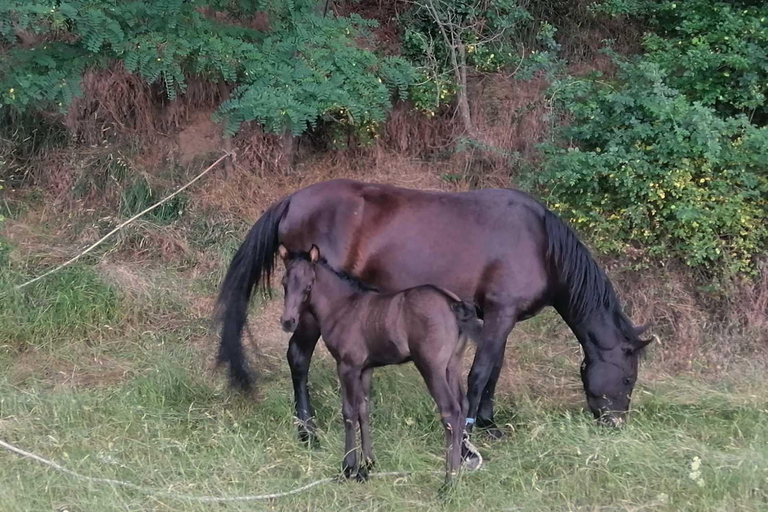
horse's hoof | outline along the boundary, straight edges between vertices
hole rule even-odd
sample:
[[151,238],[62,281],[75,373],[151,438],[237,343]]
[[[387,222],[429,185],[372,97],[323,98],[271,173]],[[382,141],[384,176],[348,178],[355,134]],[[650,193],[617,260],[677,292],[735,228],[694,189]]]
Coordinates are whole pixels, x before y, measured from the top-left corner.
[[317,449],[321,448],[319,439],[317,435],[312,431],[300,428],[298,432],[300,442],[301,442],[309,448]]
[[476,423],[476,427],[477,431],[482,432],[489,436],[493,440],[502,440],[505,436],[504,432],[501,431],[493,420],[478,418]]
[[479,431],[483,432],[493,440],[503,440],[507,435],[498,428],[496,426],[485,429]]
[[483,459],[478,449],[470,442],[468,437],[465,437],[462,444],[462,467],[468,470],[473,471],[479,470],[483,463]]

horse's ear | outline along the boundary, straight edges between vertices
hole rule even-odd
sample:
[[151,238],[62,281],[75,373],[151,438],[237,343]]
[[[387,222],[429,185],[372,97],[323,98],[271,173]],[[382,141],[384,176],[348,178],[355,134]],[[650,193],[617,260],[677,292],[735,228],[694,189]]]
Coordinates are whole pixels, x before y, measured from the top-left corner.
[[648,330],[651,324],[650,322],[647,323],[639,326],[635,326],[634,329],[635,333],[638,337],[642,335],[646,330]]
[[661,345],[661,341],[658,336],[654,334],[648,339],[639,339],[638,344],[626,350],[628,354],[630,354],[639,352],[646,348],[649,345],[655,341]]
[[310,259],[310,261],[314,263],[318,261],[320,256],[320,252],[318,247],[317,246],[313,244],[311,248],[309,253]]
[[289,252],[286,247],[282,244],[280,244],[278,248],[278,252],[281,259],[285,261],[288,258]]

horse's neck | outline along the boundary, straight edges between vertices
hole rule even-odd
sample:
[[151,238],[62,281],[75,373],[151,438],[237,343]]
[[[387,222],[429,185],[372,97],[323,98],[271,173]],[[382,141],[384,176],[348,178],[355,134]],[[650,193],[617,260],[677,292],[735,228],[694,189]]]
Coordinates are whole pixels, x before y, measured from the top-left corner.
[[316,278],[312,289],[310,302],[315,314],[321,325],[321,331],[325,321],[348,308],[356,290],[333,272],[322,265],[317,265],[316,270]]
[[614,316],[612,312],[605,308],[597,308],[584,318],[577,321],[562,315],[582,346],[588,357],[596,351],[610,349],[617,338],[616,333],[617,327],[613,319]]

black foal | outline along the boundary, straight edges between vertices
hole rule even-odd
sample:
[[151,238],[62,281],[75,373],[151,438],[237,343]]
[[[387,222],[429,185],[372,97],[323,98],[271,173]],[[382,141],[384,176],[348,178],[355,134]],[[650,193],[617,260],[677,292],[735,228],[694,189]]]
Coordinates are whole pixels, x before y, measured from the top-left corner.
[[[320,256],[318,248],[313,245],[309,253],[291,253],[282,245],[277,249],[287,268],[283,283],[285,294],[284,311],[281,320],[284,330],[294,331],[303,312],[311,313],[318,321],[324,342],[336,361],[343,397],[342,411],[345,424],[345,456],[343,462],[343,475],[365,479],[374,461],[370,435],[369,398],[372,372],[375,367],[414,361],[437,405],[446,433],[446,482],[459,470],[461,463],[461,449],[467,406],[461,386],[459,364],[467,336],[475,337],[482,330],[473,305],[461,301],[454,293],[429,285],[419,286],[396,293],[382,294],[369,289],[346,274],[335,271]],[[358,469],[356,436],[358,421],[360,426],[363,462]]]

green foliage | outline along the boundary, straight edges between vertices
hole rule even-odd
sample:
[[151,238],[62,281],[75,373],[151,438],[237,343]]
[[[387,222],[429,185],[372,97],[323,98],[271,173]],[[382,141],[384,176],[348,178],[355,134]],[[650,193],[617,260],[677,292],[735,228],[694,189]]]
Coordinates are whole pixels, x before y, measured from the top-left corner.
[[0,238],[0,323],[0,349],[48,348],[62,339],[83,340],[94,343],[101,339],[105,331],[117,329],[122,321],[121,300],[116,290],[100,281],[97,275],[86,267],[74,266],[62,270],[40,282],[18,291],[13,288],[28,277],[12,267],[9,256],[10,248],[4,240]]
[[[127,217],[132,216],[140,212],[154,204],[166,195],[158,191],[150,186],[145,179],[141,178],[123,191],[121,201],[121,213]],[[179,219],[183,213],[187,202],[187,198],[183,193],[175,196],[158,207],[146,214],[147,217],[161,224],[167,224]]]
[[768,104],[765,99],[768,92],[768,3],[741,0],[728,2],[709,0],[670,1],[666,0],[614,0],[600,4],[598,10],[616,15],[629,14],[642,17],[652,30],[643,39],[645,53],[644,60],[658,64],[668,76],[667,84],[683,93],[692,100],[711,105],[726,114],[742,112],[758,116],[764,122],[768,120]]
[[[0,8],[0,33],[9,49],[0,58],[0,104],[21,111],[64,110],[79,93],[82,74],[89,67],[105,67],[120,60],[128,71],[142,76],[148,83],[161,83],[169,99],[184,91],[187,77],[195,75],[236,85],[233,97],[220,108],[219,117],[226,120],[228,133],[234,133],[244,121],[258,121],[269,131],[301,133],[323,116],[343,114],[345,123],[360,125],[383,120],[390,107],[390,96],[397,91],[404,97],[415,75],[409,63],[396,57],[381,58],[355,44],[354,38],[372,23],[354,15],[348,18],[321,15],[314,0],[276,0],[211,2],[175,0],[120,2],[116,0],[26,1],[6,1]],[[206,8],[216,8],[233,17],[266,12],[270,27],[264,32],[205,16]]]
[[565,134],[580,147],[565,149],[548,146],[545,170],[535,178],[546,189],[553,207],[582,230],[589,232],[596,248],[611,252],[620,252],[630,245],[647,250],[648,254],[661,258],[677,257],[692,266],[714,269],[726,265],[732,272],[751,272],[755,256],[765,251],[768,240],[768,128],[757,128],[743,116],[721,118],[712,107],[690,101],[683,93],[667,85],[667,76],[656,62],[643,61],[638,63],[621,63],[617,82],[610,84],[597,80],[567,81],[556,85],[559,98],[572,120]]

